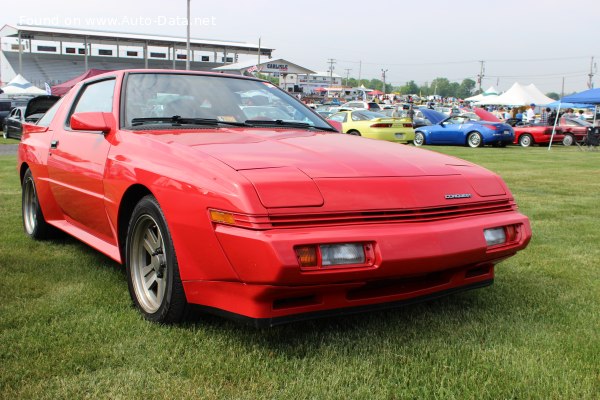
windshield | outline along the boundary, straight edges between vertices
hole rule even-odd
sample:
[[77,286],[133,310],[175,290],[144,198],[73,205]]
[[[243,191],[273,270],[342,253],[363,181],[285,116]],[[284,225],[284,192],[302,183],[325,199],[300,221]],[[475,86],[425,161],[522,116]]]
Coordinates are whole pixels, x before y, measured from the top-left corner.
[[124,125],[130,127],[140,121],[146,124],[159,124],[170,125],[165,120],[171,118],[193,120],[212,120],[224,123],[245,123],[250,121],[257,125],[261,122],[278,121],[282,127],[286,123],[301,123],[311,127],[332,129],[327,123],[296,99],[270,83],[266,82],[215,75],[202,75],[159,73],[134,73],[129,75],[126,85],[124,113]]

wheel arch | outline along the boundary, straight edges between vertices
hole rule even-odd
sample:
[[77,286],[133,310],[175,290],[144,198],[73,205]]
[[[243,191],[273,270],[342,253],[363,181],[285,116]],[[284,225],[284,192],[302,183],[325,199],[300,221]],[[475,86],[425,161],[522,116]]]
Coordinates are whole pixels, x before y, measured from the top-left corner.
[[145,186],[140,184],[134,184],[127,189],[123,195],[119,206],[117,223],[119,252],[120,252],[122,263],[125,264],[125,249],[129,220],[135,207],[140,200],[144,197],[153,193]]
[[20,167],[19,173],[20,181],[21,185],[23,182],[24,176],[26,172],[29,168],[29,165],[25,162],[23,162]]
[[520,143],[520,140],[522,136],[526,135],[530,137],[532,145],[537,143],[535,139],[533,134],[530,132],[521,132],[517,137],[516,141],[518,142],[516,143]]

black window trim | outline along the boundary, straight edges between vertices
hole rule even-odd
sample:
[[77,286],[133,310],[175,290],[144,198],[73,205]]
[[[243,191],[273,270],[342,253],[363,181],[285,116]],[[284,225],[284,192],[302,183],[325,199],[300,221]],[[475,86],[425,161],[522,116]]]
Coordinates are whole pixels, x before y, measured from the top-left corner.
[[[103,76],[102,78],[94,79],[82,85],[78,92],[72,101],[70,107],[69,111],[65,120],[63,123],[63,129],[70,132],[75,132],[70,125],[70,119],[74,112],[81,97],[87,88],[90,85],[110,80],[114,80],[116,86],[117,77],[115,74],[110,76]],[[103,134],[103,132],[91,131],[82,131],[98,134]]]

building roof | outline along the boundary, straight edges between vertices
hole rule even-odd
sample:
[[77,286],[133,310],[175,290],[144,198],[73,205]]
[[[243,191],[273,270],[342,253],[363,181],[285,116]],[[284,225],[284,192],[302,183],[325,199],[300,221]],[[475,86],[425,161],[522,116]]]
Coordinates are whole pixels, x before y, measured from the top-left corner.
[[[147,44],[153,46],[170,46],[174,44],[185,47],[187,40],[183,37],[139,34],[86,29],[87,30],[58,27],[52,27],[32,25],[5,25],[0,30],[0,37],[18,37],[20,31],[22,39],[30,39],[52,41],[82,41],[86,40],[92,43],[115,44]],[[191,38],[190,43],[191,49],[216,50],[221,51],[225,49],[233,52],[258,53],[259,46],[251,43],[219,40]],[[260,48],[261,55],[270,56],[274,49],[266,48]]]
[[230,64],[215,68],[212,70],[219,72],[234,72],[243,73],[243,71],[254,66],[258,67],[259,72],[268,73],[279,72],[277,73],[300,74],[314,74],[314,71],[280,58],[278,59],[273,58],[271,59],[261,60],[261,62],[258,66],[255,61],[247,61]]

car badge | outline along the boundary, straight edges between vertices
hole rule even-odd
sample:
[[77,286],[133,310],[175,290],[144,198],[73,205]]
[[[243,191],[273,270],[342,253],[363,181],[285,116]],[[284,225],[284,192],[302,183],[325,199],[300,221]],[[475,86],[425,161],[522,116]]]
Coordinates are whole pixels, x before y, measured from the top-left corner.
[[463,193],[465,194],[447,194],[445,195],[445,199],[451,200],[452,199],[456,199],[471,198],[472,196],[472,195],[468,193]]

